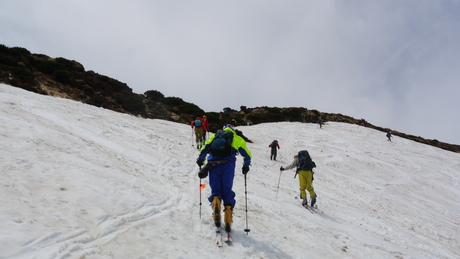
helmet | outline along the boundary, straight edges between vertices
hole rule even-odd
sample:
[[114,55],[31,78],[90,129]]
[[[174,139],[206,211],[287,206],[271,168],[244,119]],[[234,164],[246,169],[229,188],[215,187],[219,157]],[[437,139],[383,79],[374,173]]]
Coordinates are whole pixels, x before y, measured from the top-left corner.
[[200,117],[196,117],[195,121],[196,120],[201,120],[201,118]]
[[228,128],[232,128],[230,129],[234,130],[234,126],[231,124],[224,124],[224,125],[223,129]]
[[203,119],[207,118],[206,115],[203,115],[202,117]]

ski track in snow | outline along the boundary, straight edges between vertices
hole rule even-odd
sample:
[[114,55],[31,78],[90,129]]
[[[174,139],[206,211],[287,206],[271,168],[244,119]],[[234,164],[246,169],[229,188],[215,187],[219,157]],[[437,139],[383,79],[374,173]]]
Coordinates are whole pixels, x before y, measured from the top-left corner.
[[[247,178],[248,222],[246,222],[244,179],[241,173],[242,159],[238,158],[234,186],[237,202],[234,212],[233,245],[219,248],[214,245],[214,231],[208,199],[209,189],[207,179],[201,180],[207,187],[201,191],[201,207],[198,172],[195,162],[198,153],[194,145],[194,137],[189,126],[161,120],[144,119],[103,109],[64,99],[39,95],[0,83],[0,193],[3,203],[0,213],[0,258],[280,258],[460,258],[459,218],[460,210],[460,155],[397,137],[388,143],[384,133],[355,125],[329,122],[321,129],[315,124],[281,122],[237,127],[254,143],[247,143],[254,157]],[[298,184],[294,170],[280,172],[278,167],[290,164],[297,150],[307,149],[316,163],[314,186],[318,196],[318,205],[323,212],[314,214],[300,206]],[[278,161],[271,161],[268,145],[276,138],[279,142]],[[247,223],[251,230],[247,236],[244,230]]]

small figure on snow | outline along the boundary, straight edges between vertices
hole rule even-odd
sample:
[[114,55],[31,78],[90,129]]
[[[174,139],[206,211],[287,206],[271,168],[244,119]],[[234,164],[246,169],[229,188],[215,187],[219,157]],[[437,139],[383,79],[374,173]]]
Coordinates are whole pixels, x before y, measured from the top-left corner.
[[310,195],[311,200],[311,204],[312,208],[315,205],[317,196],[315,192],[312,184],[314,179],[313,176],[314,173],[312,169],[316,167],[316,164],[312,160],[310,156],[306,150],[298,151],[298,155],[294,155],[294,161],[289,165],[285,167],[280,168],[281,171],[288,170],[296,167],[296,174],[294,177],[298,174],[299,175],[300,197],[302,200],[302,205],[308,205],[308,201],[305,189],[308,190]]
[[226,233],[231,231],[232,217],[232,211],[235,205],[235,194],[232,190],[234,177],[235,173],[236,157],[238,153],[244,158],[242,172],[245,177],[249,170],[249,166],[251,163],[252,153],[246,148],[246,141],[235,133],[233,125],[229,124],[225,124],[223,130],[219,130],[209,138],[201,150],[198,158],[196,162],[201,169],[207,156],[207,163],[200,171],[198,175],[201,179],[207,177],[209,171],[209,182],[211,189],[211,194],[208,199],[211,203],[213,212],[212,216],[215,223],[216,227],[220,228],[221,222],[221,202],[224,206],[224,220]]
[[271,160],[275,160],[276,162],[277,153],[277,149],[280,149],[280,147],[277,140],[274,140],[268,147],[272,148],[271,149],[271,153],[270,158]]
[[193,121],[190,124],[192,128],[195,132],[196,141],[197,147],[197,149],[200,149],[202,147],[203,141],[203,131],[201,119],[200,117],[195,117],[197,118]]
[[208,122],[206,115],[203,115],[202,118],[201,123],[202,121],[203,137],[202,135],[203,139],[203,144],[206,140],[206,136],[208,131],[209,131],[209,127]]
[[388,133],[387,131],[386,138],[387,136],[388,140],[386,140],[391,142],[391,139],[392,135],[390,130]]

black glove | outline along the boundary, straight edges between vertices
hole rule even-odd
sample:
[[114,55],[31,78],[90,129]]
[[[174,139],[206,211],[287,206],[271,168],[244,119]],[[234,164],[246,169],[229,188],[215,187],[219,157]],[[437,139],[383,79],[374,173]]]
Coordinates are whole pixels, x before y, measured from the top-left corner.
[[246,175],[247,174],[249,170],[249,166],[245,165],[242,167],[242,174]]
[[285,170],[281,165],[280,170],[280,171],[284,171]]
[[206,166],[202,168],[198,174],[198,177],[201,179],[206,178],[208,176],[208,172],[209,168]]
[[[213,167],[214,164],[213,163],[208,161],[208,162],[202,169],[200,166],[200,172],[198,173],[198,177],[202,179],[207,177],[208,175],[208,173],[211,167]],[[198,161],[197,162],[198,164]]]
[[202,160],[198,159],[197,158],[196,164],[197,162],[197,165],[201,168],[204,163]]

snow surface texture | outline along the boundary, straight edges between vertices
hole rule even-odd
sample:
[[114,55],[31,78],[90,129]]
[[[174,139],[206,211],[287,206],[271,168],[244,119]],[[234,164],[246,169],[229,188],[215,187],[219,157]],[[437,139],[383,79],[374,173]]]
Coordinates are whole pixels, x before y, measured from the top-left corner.
[[[244,180],[241,169],[242,158],[238,158],[234,189],[237,201],[234,212],[233,245],[219,248],[214,245],[214,233],[210,206],[206,199],[209,194],[209,186],[202,190],[200,207],[198,168],[195,162],[197,154],[190,126],[161,120],[144,119],[64,99],[40,95],[0,84],[0,196],[2,203],[0,211],[0,258],[333,258],[460,258],[460,155],[397,137],[388,143],[384,133],[355,125],[329,122],[320,129],[318,125],[286,122],[237,127],[255,143],[247,143],[253,155],[252,167],[247,176],[248,218],[246,222]],[[318,196],[318,206],[325,214],[313,214],[300,206],[298,180],[293,178],[295,170],[285,171],[280,175],[279,167],[289,164],[297,151],[307,148],[316,164],[314,186]],[[278,161],[271,161],[268,145],[276,138],[280,144]],[[245,234],[246,223],[250,229],[249,235]]]

